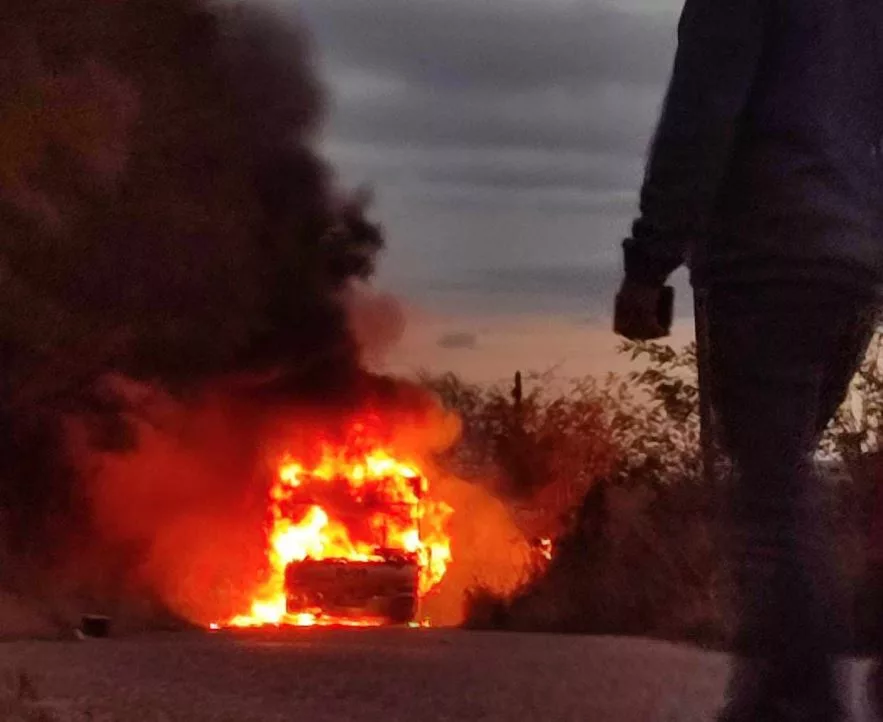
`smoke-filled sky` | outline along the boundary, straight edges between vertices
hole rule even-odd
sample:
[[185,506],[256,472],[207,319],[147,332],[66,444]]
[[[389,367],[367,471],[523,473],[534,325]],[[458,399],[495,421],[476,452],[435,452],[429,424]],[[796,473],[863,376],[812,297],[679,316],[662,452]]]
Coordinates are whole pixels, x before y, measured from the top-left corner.
[[[381,265],[380,282],[406,297],[412,322],[391,363],[399,369],[452,368],[478,379],[507,377],[515,365],[537,368],[560,364],[568,371],[597,370],[616,362],[610,350],[616,342],[608,332],[611,300],[620,271],[619,243],[634,213],[644,160],[671,67],[680,0],[272,0],[294,14],[300,11],[313,35],[322,77],[331,89],[332,107],[324,147],[347,182],[370,182],[377,191],[376,215],[386,228],[390,245]],[[681,312],[688,308],[688,295],[679,277]]]

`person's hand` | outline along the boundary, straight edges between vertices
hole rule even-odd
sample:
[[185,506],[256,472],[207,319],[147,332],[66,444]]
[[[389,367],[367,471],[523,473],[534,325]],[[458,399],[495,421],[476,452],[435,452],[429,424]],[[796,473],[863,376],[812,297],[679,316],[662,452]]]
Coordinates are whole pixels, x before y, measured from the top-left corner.
[[643,341],[657,339],[667,336],[670,331],[670,312],[672,297],[671,287],[650,285],[625,280],[616,295],[614,318],[614,332],[632,341]]

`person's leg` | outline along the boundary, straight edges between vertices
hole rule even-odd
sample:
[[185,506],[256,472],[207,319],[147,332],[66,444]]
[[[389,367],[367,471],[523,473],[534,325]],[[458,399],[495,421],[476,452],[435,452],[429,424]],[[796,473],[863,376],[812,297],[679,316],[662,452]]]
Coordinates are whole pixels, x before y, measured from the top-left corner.
[[830,663],[836,625],[824,568],[826,541],[811,457],[832,398],[842,398],[849,379],[833,371],[848,339],[852,337],[865,312],[863,301],[832,289],[797,286],[717,288],[709,294],[709,330],[713,398],[725,445],[739,472],[730,499],[733,526],[731,554],[735,573],[739,623],[735,643],[743,662],[731,685],[732,702],[723,719],[755,719],[834,720],[838,710]]
[[820,437],[846,397],[849,386],[864,359],[881,315],[873,299],[856,299],[857,307],[852,313],[853,320],[844,319],[844,326],[841,341],[834,350],[824,374],[816,426],[816,434]]
[[[852,601],[851,626],[859,631],[862,649],[870,648],[877,658],[874,663],[867,680],[868,697],[878,717],[883,718],[883,664],[880,660],[880,655],[883,650],[883,562],[875,555],[871,554],[858,590],[849,590],[848,598]],[[851,380],[864,358],[879,321],[879,310],[871,305],[856,324],[853,333],[844,340],[840,354],[835,358],[827,376],[829,383],[823,390],[817,431],[820,436],[843,400]],[[879,489],[875,495],[876,499],[874,514],[879,515],[883,506],[880,502],[881,494]],[[874,546],[875,539],[869,538],[869,546]],[[869,537],[874,537],[873,533],[869,530]]]
[[[878,313],[874,304],[869,304],[864,313],[860,313],[852,328],[847,330],[842,341],[838,346],[824,377],[816,429],[819,439],[844,400],[851,381],[864,359],[877,325]],[[841,603],[838,613],[844,620],[849,619],[848,627],[853,634],[862,628],[855,626],[859,620],[855,612],[860,610],[856,606],[858,589],[847,587],[844,579],[835,577],[830,580],[831,589],[841,589],[834,597]]]

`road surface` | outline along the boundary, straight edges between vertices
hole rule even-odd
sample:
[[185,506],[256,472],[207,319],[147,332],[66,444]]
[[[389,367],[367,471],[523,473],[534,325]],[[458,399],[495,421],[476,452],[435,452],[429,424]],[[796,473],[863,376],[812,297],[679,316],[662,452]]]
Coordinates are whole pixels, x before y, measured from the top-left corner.
[[[205,722],[297,721],[310,722],[519,722],[656,722],[711,721],[722,698],[727,666],[726,656],[647,640],[467,632],[450,630],[372,630],[310,629],[212,634],[194,633],[73,642],[13,642],[0,644],[0,675],[7,690],[0,695],[0,720],[12,720],[26,705],[34,715],[33,703],[10,701],[19,671],[32,678],[45,718],[23,715],[19,719],[103,722]],[[860,680],[867,671],[865,662],[850,666],[857,722],[872,719],[862,708]]]

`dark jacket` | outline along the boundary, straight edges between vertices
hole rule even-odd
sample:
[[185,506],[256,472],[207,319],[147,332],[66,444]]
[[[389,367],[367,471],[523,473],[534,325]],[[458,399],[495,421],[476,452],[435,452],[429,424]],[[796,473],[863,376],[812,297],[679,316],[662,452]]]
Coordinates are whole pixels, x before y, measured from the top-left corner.
[[883,289],[883,46],[883,0],[687,0],[680,22],[675,69],[651,152],[641,196],[641,213],[624,245],[627,278],[659,284],[678,266],[687,261],[695,285],[711,281],[824,280],[875,291]]

